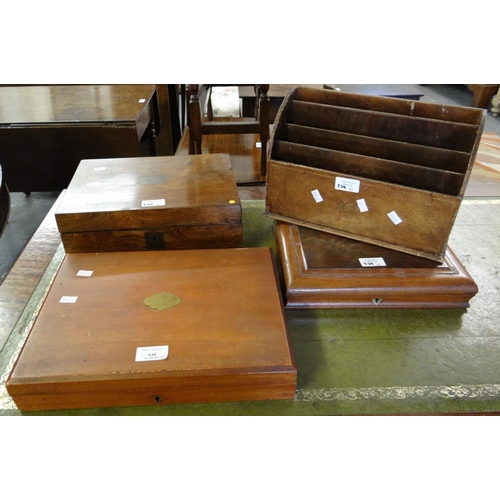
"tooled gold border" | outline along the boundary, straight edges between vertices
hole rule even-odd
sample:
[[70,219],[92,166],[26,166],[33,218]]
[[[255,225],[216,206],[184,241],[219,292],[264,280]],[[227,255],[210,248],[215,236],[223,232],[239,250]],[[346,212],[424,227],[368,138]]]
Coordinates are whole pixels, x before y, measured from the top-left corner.
[[39,282],[2,350],[0,353],[0,386],[0,411],[5,410],[17,410],[17,406],[7,392],[5,385],[16,361],[22,349],[51,286],[56,276],[58,270],[64,258],[65,254],[62,243],[57,250]]

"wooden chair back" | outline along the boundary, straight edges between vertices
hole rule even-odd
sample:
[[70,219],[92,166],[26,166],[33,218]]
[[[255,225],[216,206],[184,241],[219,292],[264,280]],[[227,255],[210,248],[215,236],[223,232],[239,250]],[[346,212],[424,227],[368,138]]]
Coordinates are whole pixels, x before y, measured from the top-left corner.
[[260,157],[260,168],[262,176],[266,174],[267,152],[267,146],[269,138],[269,99],[268,94],[269,84],[256,84],[257,89],[258,103],[256,107],[256,118],[230,118],[210,121],[204,118],[209,95],[209,85],[192,84],[188,86],[187,95],[189,99],[187,126],[189,130],[189,154],[202,154],[202,135],[217,134],[259,134],[261,148]]

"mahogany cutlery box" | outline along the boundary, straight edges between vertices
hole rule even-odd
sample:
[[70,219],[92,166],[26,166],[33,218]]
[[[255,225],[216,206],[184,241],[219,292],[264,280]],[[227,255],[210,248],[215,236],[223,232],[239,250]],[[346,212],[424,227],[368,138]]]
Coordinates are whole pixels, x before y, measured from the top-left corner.
[[255,400],[294,399],[296,385],[296,371],[273,259],[269,247],[165,251],[84,253],[67,254],[62,262],[6,383],[7,391],[20,410],[40,410]]
[[287,95],[278,113],[270,142],[267,171],[266,214],[276,219],[441,262],[445,259],[447,242],[463,197],[477,151],[484,124],[484,110],[409,100],[316,89],[297,86]]
[[242,243],[242,210],[235,179],[228,155],[224,154],[210,155],[99,159],[81,161],[56,211],[55,217],[66,253],[143,250],[213,248],[239,247]]
[[286,307],[291,308],[467,308],[478,291],[476,283],[451,249],[447,248],[443,263],[415,256],[297,225],[277,221],[274,225]]

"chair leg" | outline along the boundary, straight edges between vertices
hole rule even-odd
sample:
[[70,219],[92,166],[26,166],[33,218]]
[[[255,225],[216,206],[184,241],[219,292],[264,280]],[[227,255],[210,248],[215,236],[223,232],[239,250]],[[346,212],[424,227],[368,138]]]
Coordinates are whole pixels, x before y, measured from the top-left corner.
[[212,100],[212,87],[210,86],[208,90],[208,94],[207,111],[207,117],[209,121],[213,121],[214,117],[213,113]]
[[6,184],[2,182],[2,184],[0,187],[0,237],[1,237],[7,225],[9,218],[10,211],[11,207],[10,194],[9,190]]
[[193,84],[193,91],[191,95],[188,110],[189,116],[190,118],[188,126],[189,138],[189,143],[188,154],[201,154],[202,133],[201,132],[201,120],[200,101],[198,93],[198,86]]
[[151,156],[158,156],[158,143],[157,139],[156,128],[154,120],[151,120],[151,122],[149,125],[147,132],[148,136],[148,140],[149,150]]
[[267,166],[267,146],[269,138],[269,114],[270,100],[268,94],[269,88],[269,84],[258,84],[259,94],[259,109],[258,116],[260,132],[261,152],[261,156],[260,165],[261,175],[266,176]]

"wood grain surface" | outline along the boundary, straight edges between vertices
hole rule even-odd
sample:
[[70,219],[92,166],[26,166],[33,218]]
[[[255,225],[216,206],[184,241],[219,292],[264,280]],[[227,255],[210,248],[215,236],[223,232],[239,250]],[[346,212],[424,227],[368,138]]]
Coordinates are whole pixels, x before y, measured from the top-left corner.
[[[114,251],[157,249],[208,248],[241,246],[242,220],[241,204],[229,156],[225,154],[174,157],[126,158],[94,160],[85,160],[81,162],[55,214],[57,223],[67,252],[98,251]],[[159,238],[163,241],[160,245],[152,242],[152,238]]]
[[271,139],[266,186],[266,212],[270,217],[440,262],[444,261],[447,242],[471,173],[484,125],[484,114],[482,110],[402,99],[364,95],[302,87],[296,87],[285,99],[276,120]]
[[[260,149],[257,145],[259,141],[259,134],[216,134],[214,135],[208,135],[203,138],[203,152],[206,154],[229,154],[236,181],[238,185],[263,184],[266,178],[260,173]],[[176,152],[177,156],[189,155],[189,131],[186,127]]]
[[[278,221],[275,228],[277,243],[282,264],[287,308],[468,308],[470,299],[478,293],[477,285],[451,249],[447,248],[444,264],[352,240]],[[363,267],[360,258],[373,263],[375,258],[382,259],[384,265],[377,264],[373,267]]]
[[[241,249],[81,254],[69,254],[65,258],[8,382],[7,389],[20,409],[37,409],[155,404],[154,403],[294,398],[296,374],[272,258],[269,248]],[[144,305],[145,298],[160,292],[173,293],[181,299],[179,305],[160,312]],[[137,348],[169,345],[168,359],[148,362],[136,362]],[[61,303],[62,296],[77,296],[75,303]],[[78,270],[93,270],[91,277],[78,277]]]
[[161,129],[158,99],[155,85],[41,85],[27,86],[0,87],[0,160],[5,170],[7,184],[12,192],[59,191],[67,188],[81,160],[93,158],[135,157],[149,154],[155,156],[158,150],[157,137]]

